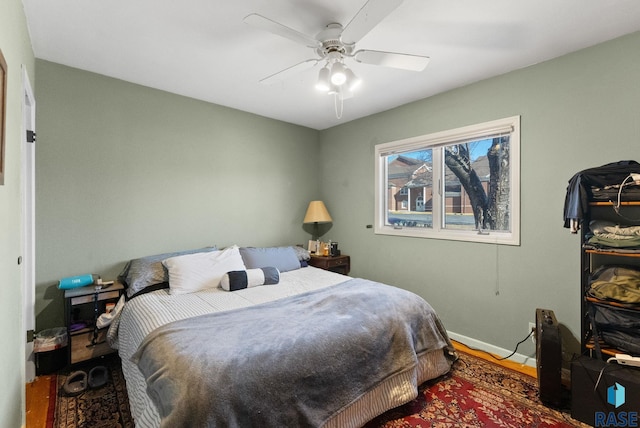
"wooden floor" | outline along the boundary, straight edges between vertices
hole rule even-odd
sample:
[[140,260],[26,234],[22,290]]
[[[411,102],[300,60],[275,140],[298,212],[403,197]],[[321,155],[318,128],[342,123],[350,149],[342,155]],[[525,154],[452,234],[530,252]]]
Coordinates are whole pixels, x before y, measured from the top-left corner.
[[[26,385],[26,428],[45,428],[49,406],[49,401],[51,389],[51,383],[54,379],[54,376],[38,376],[34,382]],[[499,361],[483,352],[470,349],[463,344],[455,341],[452,341],[456,349],[461,351],[487,360],[507,368],[527,374],[536,378],[536,368],[528,366],[508,360]]]
[[56,377],[52,375],[47,375],[43,376],[38,376],[34,382],[26,384],[26,428],[45,428],[49,409],[49,402],[51,390],[51,383]]
[[537,379],[537,368],[529,366],[508,360],[502,360],[500,361],[496,359],[501,357],[499,356],[495,356],[496,358],[493,358],[485,352],[481,351],[477,351],[470,348],[459,342],[452,340],[453,344],[456,349],[466,353],[486,360],[507,368],[529,375]]

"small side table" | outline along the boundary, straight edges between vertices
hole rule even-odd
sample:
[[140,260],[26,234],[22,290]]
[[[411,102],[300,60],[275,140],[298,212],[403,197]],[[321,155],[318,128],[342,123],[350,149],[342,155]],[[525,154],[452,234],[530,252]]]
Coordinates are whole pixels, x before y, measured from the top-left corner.
[[331,271],[345,275],[348,275],[350,271],[350,256],[346,255],[334,256],[321,256],[311,255],[311,259],[308,261],[308,265],[327,270]]
[[[93,285],[65,290],[66,321],[69,340],[69,363],[74,364],[112,353],[116,351],[110,347],[106,341],[107,328],[97,329],[95,324],[99,315],[105,312],[107,303],[116,303],[123,292],[124,286],[118,282],[106,288],[98,289]],[[71,325],[78,322],[85,322],[85,327],[71,332]]]

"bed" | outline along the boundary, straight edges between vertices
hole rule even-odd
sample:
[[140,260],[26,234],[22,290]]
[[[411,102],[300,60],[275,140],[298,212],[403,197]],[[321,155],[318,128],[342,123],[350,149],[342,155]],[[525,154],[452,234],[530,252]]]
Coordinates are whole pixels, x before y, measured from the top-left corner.
[[108,333],[109,342],[120,354],[132,412],[137,427],[258,426],[359,427],[375,417],[416,397],[418,385],[448,372],[456,356],[442,324],[430,305],[417,295],[395,287],[358,278],[353,278],[305,265],[305,252],[293,247],[239,248],[234,246],[221,251],[213,247],[185,252],[159,255],[130,261],[119,278],[129,288],[118,305]]

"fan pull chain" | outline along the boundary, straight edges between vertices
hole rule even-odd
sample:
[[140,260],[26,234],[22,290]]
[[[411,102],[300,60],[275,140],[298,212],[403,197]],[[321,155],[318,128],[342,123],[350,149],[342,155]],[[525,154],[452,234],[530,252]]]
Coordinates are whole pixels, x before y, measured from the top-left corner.
[[343,111],[343,97],[340,91],[339,91],[334,94],[334,105],[336,116],[337,119],[341,119]]

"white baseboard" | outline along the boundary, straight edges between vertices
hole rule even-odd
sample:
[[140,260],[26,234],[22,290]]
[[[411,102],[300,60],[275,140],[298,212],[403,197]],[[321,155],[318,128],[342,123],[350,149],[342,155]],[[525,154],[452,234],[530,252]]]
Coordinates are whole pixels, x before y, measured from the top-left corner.
[[[497,356],[506,356],[511,354],[512,350],[507,350],[472,338],[449,331],[448,330],[449,337],[453,340],[457,341],[469,347],[492,353]],[[517,353],[508,359],[511,361],[536,368],[536,361],[535,356],[529,356]]]

